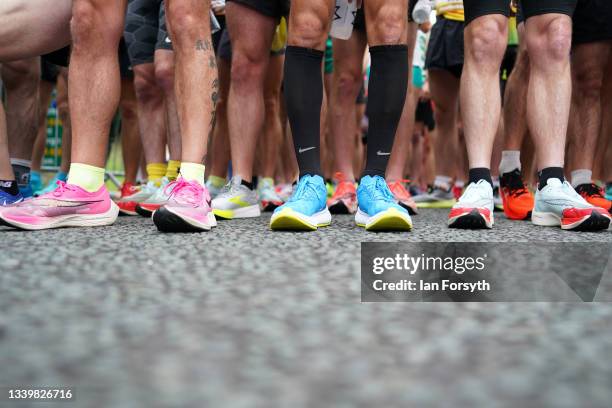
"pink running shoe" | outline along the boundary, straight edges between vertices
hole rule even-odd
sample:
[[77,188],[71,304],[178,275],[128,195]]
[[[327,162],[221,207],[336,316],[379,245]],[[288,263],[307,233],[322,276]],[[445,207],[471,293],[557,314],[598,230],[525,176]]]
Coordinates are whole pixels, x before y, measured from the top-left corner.
[[38,230],[65,227],[106,226],[114,223],[118,215],[119,210],[117,206],[110,198],[108,191],[104,185],[97,192],[91,193],[75,185],[69,184],[58,180],[56,189],[51,192],[13,206],[4,208],[0,213],[0,224],[24,230]]
[[167,203],[156,210],[153,214],[153,221],[160,232],[193,232],[208,231],[213,227],[217,226],[216,219],[210,207],[211,199],[208,190],[195,181],[188,181],[180,177],[176,181],[167,185],[166,189],[170,196]]

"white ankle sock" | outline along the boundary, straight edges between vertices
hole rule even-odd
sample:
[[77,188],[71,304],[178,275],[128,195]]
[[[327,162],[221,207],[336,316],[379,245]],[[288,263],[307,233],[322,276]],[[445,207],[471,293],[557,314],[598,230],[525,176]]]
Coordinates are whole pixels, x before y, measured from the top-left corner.
[[516,169],[521,170],[520,151],[507,150],[502,151],[502,155],[499,167],[499,174],[501,175],[505,173],[509,173]]
[[434,183],[434,187],[439,187],[445,190],[446,190],[450,189],[451,185],[452,178],[447,176],[441,175],[437,175],[435,178]]
[[582,184],[590,184],[592,181],[592,171],[587,169],[579,169],[571,172],[571,183],[574,188]]

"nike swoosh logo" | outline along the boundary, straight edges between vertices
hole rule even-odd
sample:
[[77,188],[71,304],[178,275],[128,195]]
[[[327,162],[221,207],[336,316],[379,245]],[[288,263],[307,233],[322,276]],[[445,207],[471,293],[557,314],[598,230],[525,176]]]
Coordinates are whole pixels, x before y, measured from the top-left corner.
[[165,43],[171,43],[172,42],[170,38],[168,37],[165,38]]
[[299,148],[298,152],[301,154],[301,153],[317,148],[313,146],[314,147],[303,148]]
[[389,153],[385,153],[380,151],[377,151],[377,155],[380,156],[387,156],[391,154],[389,151]]

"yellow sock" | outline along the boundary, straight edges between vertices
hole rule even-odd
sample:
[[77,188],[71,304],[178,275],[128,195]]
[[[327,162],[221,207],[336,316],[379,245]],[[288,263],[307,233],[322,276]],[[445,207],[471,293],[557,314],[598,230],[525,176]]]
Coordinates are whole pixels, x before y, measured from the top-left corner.
[[223,187],[226,183],[226,179],[224,178],[212,175],[211,174],[208,178],[208,180],[213,187],[219,188]]
[[170,181],[174,181],[178,176],[178,173],[181,163],[180,161],[173,160],[169,160],[167,167],[167,170],[165,175]]
[[166,173],[167,165],[164,163],[151,163],[146,165],[146,169],[148,178],[148,180],[153,182],[159,186],[162,178]]
[[105,169],[81,163],[71,163],[67,183],[78,186],[87,191],[92,193],[98,191],[104,184]]
[[185,180],[198,182],[200,185],[204,186],[204,181],[205,165],[198,163],[190,163],[182,162],[180,168],[180,174]]

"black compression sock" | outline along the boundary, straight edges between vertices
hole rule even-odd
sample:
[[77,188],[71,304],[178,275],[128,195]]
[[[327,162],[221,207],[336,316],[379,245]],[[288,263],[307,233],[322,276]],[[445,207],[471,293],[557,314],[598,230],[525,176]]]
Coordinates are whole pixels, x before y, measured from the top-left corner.
[[539,179],[538,190],[542,190],[547,184],[548,179],[553,178],[561,179],[561,183],[565,181],[564,175],[564,171],[562,167],[549,167],[547,168],[543,168],[539,174]]
[[469,183],[476,183],[480,180],[484,180],[488,182],[491,186],[493,185],[491,175],[490,169],[486,168],[473,168],[469,169]]
[[0,190],[7,192],[8,194],[15,195],[19,192],[18,185],[16,181],[17,180],[0,180]]
[[295,151],[301,178],[304,174],[321,175],[320,156],[320,119],[323,94],[323,83],[321,66],[324,53],[318,50],[294,46],[288,46],[286,50],[284,77],[284,88],[287,112],[292,132]]
[[364,171],[364,175],[384,177],[394,140],[397,127],[405,104],[408,76],[408,51],[406,45],[380,45],[370,47],[371,65],[367,111],[369,123],[366,167]]
[[252,190],[254,189],[254,180],[250,182],[244,181],[246,180],[241,180],[241,185],[243,185]]

